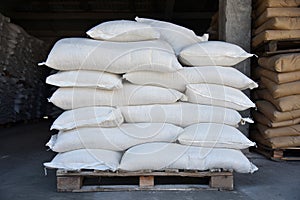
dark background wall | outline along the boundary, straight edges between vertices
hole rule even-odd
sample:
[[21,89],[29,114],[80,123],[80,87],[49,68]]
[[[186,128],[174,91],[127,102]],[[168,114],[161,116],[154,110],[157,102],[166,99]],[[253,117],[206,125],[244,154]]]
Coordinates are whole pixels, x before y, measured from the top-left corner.
[[80,36],[85,36],[85,32],[90,28],[99,23],[110,20],[123,19],[129,19],[133,21],[136,16],[145,17],[169,21],[184,26],[193,30],[199,35],[206,32],[209,27],[212,15],[218,10],[218,0],[155,0],[46,0],[42,1],[32,0],[27,1],[21,0],[0,1],[0,12],[5,15],[11,18],[11,21],[23,27],[28,33],[41,39],[51,44],[58,39],[63,37]]

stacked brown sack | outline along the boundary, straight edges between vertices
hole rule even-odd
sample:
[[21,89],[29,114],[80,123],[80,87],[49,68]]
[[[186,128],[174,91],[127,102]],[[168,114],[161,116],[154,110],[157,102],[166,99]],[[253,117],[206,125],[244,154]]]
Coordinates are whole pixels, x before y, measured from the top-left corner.
[[289,39],[300,39],[300,0],[292,0],[288,1],[284,0],[255,0],[253,6],[254,10],[253,15],[254,19],[255,19],[253,24],[254,28],[253,33],[254,37],[252,41],[252,46],[255,48],[259,46],[265,42],[265,41]]
[[257,127],[258,133],[251,134],[252,138],[259,142],[272,148],[291,147],[299,146],[300,144],[300,86],[300,53],[294,53],[290,54],[282,54],[269,57],[261,57],[258,62],[260,67],[255,68],[255,76],[260,78],[261,86],[260,90],[255,91],[256,104],[259,111],[254,112],[254,117],[257,122]]
[[[256,132],[251,134],[251,137],[258,142],[272,148],[292,147],[300,145],[300,129],[299,125],[300,119],[300,64],[300,53],[292,53],[291,48],[295,47],[297,49],[295,45],[300,38],[300,0],[255,0],[253,3],[253,26],[254,28],[253,33],[252,46],[257,52],[271,57],[261,57],[258,62],[259,67],[255,66],[254,74],[254,78],[259,79],[260,85],[259,90],[255,91],[254,96],[257,100],[256,103],[258,110],[253,113],[256,121]],[[285,46],[281,47],[280,44],[285,44]],[[284,52],[290,54],[280,54]],[[288,48],[286,44],[290,44]]]

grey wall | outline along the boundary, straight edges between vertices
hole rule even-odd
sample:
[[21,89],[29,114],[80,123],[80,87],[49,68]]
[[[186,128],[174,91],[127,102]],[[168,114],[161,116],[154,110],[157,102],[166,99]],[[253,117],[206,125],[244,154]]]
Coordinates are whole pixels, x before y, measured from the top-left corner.
[[[251,42],[251,10],[252,12],[251,0],[219,0],[219,39],[225,41],[236,44],[240,46],[248,52],[250,52]],[[250,76],[250,59],[246,59],[248,60],[242,62],[235,66],[239,70],[248,76]],[[244,125],[239,128],[244,134],[248,136],[249,125]],[[251,111],[247,110],[241,113],[244,117],[248,117]],[[245,90],[245,93],[249,96],[250,92]]]

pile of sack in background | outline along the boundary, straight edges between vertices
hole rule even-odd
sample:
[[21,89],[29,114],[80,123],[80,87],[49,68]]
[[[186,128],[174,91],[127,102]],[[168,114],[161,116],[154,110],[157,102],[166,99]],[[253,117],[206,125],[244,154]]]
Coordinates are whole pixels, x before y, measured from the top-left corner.
[[261,57],[258,61],[259,66],[255,68],[255,77],[261,82],[259,90],[256,90],[254,94],[258,110],[252,113],[256,122],[256,129],[251,133],[251,137],[261,145],[264,145],[273,149],[285,147],[296,147],[300,145],[300,86],[300,53],[291,53],[289,54],[280,54],[269,57]]
[[299,51],[300,33],[300,0],[291,1],[277,0],[255,0],[253,3],[253,32],[252,47],[258,54],[262,54],[258,61],[258,66],[256,63],[253,67],[253,78],[260,82],[259,90],[253,91],[253,97],[256,101],[257,111],[253,112],[254,118],[257,122],[250,133],[251,138],[257,142],[258,146],[264,149],[271,149],[295,147],[300,146],[300,55]]
[[10,22],[10,19],[0,14],[0,39],[1,43],[0,50],[0,94],[1,92],[0,101],[0,125],[8,123],[41,118],[45,115],[47,102],[46,98],[48,94],[46,88],[44,81],[48,73],[49,69],[41,69],[36,66],[37,62],[46,57],[47,53],[44,42],[28,34],[20,27]]
[[252,122],[248,119],[243,119],[238,112],[256,106],[240,90],[256,88],[257,84],[232,66],[252,56],[236,45],[215,41],[208,41],[208,35],[200,37],[190,30],[171,23],[136,17],[136,22],[123,20],[103,23],[86,32],[93,39],[81,38],[68,38],[57,41],[44,64],[61,72],[47,77],[47,83],[60,87],[52,96],[49,101],[66,111],[56,119],[51,128],[59,131],[58,135],[53,135],[47,145],[54,151],[59,153],[52,161],[44,164],[46,167],[72,170],[85,169],[134,171],[139,170],[187,169],[195,170],[228,169],[243,173],[252,173],[258,169],[239,150],[255,145],[236,128],[239,123]]

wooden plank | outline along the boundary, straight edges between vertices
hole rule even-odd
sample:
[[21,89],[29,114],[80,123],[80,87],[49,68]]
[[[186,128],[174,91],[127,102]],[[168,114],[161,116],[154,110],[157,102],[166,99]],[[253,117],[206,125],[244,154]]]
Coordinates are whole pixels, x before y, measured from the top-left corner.
[[[91,171],[71,172],[66,172],[63,170],[57,170],[57,176],[91,176],[89,177],[97,176],[118,177],[137,176],[173,176],[192,177],[203,177],[212,176],[216,175],[216,173],[207,171],[189,172],[117,172],[119,171],[113,172],[103,172],[99,171],[95,172]],[[217,175],[224,175],[224,176],[233,174],[230,172],[217,172]]]
[[300,147],[287,147],[284,149],[295,150],[300,150]]
[[130,185],[121,185],[101,186],[84,186],[79,190],[74,190],[71,192],[107,192],[126,191],[192,191],[211,190],[218,190],[218,188],[212,188],[207,185],[199,185],[193,184],[185,185],[178,184],[174,185],[156,185],[152,187],[146,187],[142,188],[138,186]]
[[266,53],[262,55],[264,56],[269,56],[277,54],[293,53],[299,53],[300,51],[300,47],[299,49],[295,49],[283,50],[279,50],[272,52],[264,52]]
[[257,54],[261,56],[267,56],[276,54],[289,53],[295,53],[300,52],[300,47],[299,49],[300,41],[299,39],[293,40],[295,39],[289,39],[291,40],[287,40],[269,41],[265,42],[259,45],[255,48],[254,49],[256,53]]
[[300,161],[300,157],[282,157],[281,160],[288,161]]
[[141,188],[148,187],[153,187],[154,185],[154,176],[140,176],[139,179],[139,185]]

